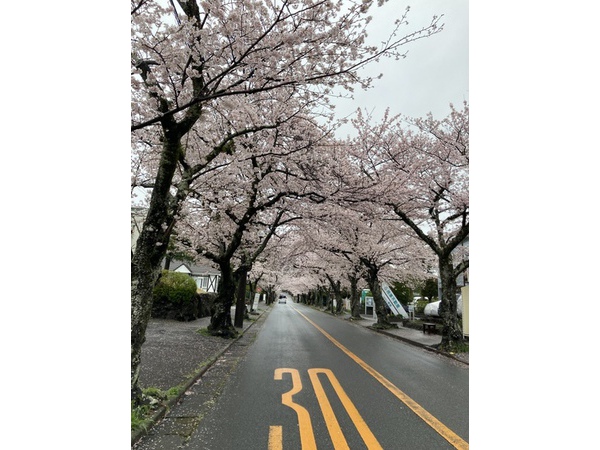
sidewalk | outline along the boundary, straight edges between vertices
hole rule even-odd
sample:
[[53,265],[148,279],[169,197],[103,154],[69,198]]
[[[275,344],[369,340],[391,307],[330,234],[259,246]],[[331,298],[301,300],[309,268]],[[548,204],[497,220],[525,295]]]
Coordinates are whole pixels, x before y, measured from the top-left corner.
[[[151,319],[146,330],[146,340],[142,347],[141,365],[139,382],[140,388],[154,387],[164,390],[191,383],[207,369],[237,339],[225,339],[221,337],[211,336],[197,331],[205,330],[210,323],[210,317],[205,317],[188,322],[180,322],[175,320]],[[256,309],[257,314],[250,317],[256,319],[269,308],[263,303],[259,303]],[[247,328],[253,325],[254,321],[243,320],[243,328],[237,328],[241,335]],[[235,314],[235,308],[232,308],[232,320]]]
[[[151,431],[153,426],[164,418],[170,409],[174,407],[191,387],[203,376],[205,372],[219,360],[235,342],[241,338],[252,325],[271,308],[259,302],[251,316],[255,320],[244,320],[242,328],[236,328],[240,333],[236,339],[226,339],[202,333],[210,323],[210,316],[187,322],[180,322],[175,320],[151,319],[146,329],[146,339],[142,347],[142,352],[139,385],[142,389],[152,387],[166,391],[175,387],[179,389],[179,394],[163,404],[154,412],[147,430],[142,429],[131,432],[131,447]],[[235,314],[235,308],[232,308],[232,320]]]
[[441,336],[437,334],[430,334],[413,328],[403,327],[401,323],[397,323],[398,328],[393,328],[386,330],[377,330],[370,327],[378,321],[371,316],[361,315],[362,320],[349,321],[351,315],[346,312],[337,317],[339,317],[352,323],[367,328],[371,330],[406,342],[441,354],[467,364],[469,363],[469,353],[454,354],[450,354],[436,350],[431,347],[441,342]]
[[[438,344],[441,342],[441,335],[425,333],[419,330],[403,327],[401,323],[397,323],[398,328],[393,328],[386,330],[372,330],[374,331],[394,337],[422,347],[430,346]],[[361,315],[362,320],[352,321],[350,322],[360,325],[364,327],[369,328],[375,324],[378,320],[368,316]],[[350,321],[351,314],[346,313],[341,317]]]

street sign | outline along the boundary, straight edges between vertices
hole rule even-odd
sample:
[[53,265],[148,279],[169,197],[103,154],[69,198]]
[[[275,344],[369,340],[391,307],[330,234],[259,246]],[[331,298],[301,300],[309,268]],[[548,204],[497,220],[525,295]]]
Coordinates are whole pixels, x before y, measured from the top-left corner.
[[260,301],[260,295],[262,294],[256,293],[255,294],[253,301],[252,310],[256,310],[258,308],[258,304]]
[[408,315],[401,304],[395,296],[386,282],[381,283],[383,297],[391,311],[396,315],[400,315],[405,318],[408,318]]
[[368,289],[363,289],[361,293],[361,302],[364,302],[365,311],[365,315],[369,314],[369,312],[368,308],[371,308],[371,313],[375,318],[376,316],[376,310],[375,312],[373,297],[371,296],[367,296],[367,293],[370,292]]

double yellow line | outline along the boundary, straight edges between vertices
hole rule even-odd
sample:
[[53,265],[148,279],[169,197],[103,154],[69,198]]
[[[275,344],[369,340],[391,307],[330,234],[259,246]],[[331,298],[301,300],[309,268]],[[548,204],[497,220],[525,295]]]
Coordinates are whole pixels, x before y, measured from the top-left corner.
[[[384,450],[379,443],[354,405],[331,370],[327,369],[313,369],[307,370],[311,381],[335,450],[351,450],[347,442],[318,376],[320,374],[326,375],[345,409],[358,431],[365,444],[369,450]],[[275,370],[274,380],[281,380],[284,373],[289,373],[292,378],[292,389],[286,393],[282,394],[282,403],[295,411],[298,417],[301,445],[302,450],[317,450],[311,419],[307,410],[293,401],[292,396],[302,390],[302,384],[298,370],[291,368],[280,368]],[[282,426],[270,426],[268,450],[282,450]]]
[[335,345],[384,386],[394,395],[437,432],[452,445],[457,449],[461,450],[465,450],[469,447],[468,443],[461,438],[411,398],[407,395],[381,374],[349,350],[305,315],[295,308],[293,309],[317,329]]

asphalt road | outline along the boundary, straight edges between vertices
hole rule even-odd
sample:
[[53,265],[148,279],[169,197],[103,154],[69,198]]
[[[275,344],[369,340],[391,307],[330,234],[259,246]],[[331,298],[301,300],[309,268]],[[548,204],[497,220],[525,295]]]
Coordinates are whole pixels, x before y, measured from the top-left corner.
[[438,355],[376,333],[302,305],[289,302],[275,305],[253,342],[248,345],[224,385],[215,407],[205,414],[185,448],[214,450],[255,449],[376,449],[439,449],[468,448],[468,370]]

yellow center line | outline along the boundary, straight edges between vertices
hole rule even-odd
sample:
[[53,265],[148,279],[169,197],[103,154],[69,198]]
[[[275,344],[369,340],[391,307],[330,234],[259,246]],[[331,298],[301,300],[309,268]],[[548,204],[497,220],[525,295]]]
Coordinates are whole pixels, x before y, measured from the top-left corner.
[[334,445],[334,450],[350,450],[330,403],[319,379],[317,374],[322,373],[326,375],[351,419],[369,450],[384,450],[381,446],[354,405],[349,398],[331,370],[327,369],[309,369],[308,372],[331,437]]
[[349,350],[301,312],[294,307],[292,308],[297,312],[316,328],[335,345],[384,386],[401,401],[405,404],[418,416],[456,448],[461,450],[468,449],[468,443],[461,438],[411,398],[407,395],[381,374]]

